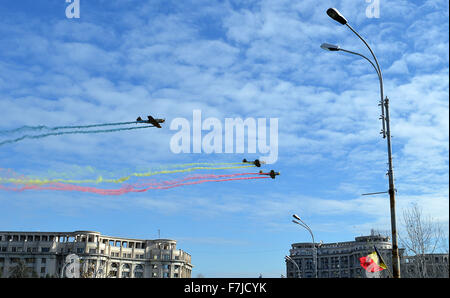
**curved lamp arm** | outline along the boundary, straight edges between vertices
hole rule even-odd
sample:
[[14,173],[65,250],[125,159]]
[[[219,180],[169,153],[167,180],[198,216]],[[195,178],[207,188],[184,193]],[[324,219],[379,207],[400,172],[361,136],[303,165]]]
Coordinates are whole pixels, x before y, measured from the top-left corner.
[[377,72],[379,77],[380,83],[381,101],[380,101],[382,117],[382,125],[383,131],[382,129],[383,138],[387,137],[386,136],[385,118],[384,107],[383,102],[384,104],[384,91],[382,73],[377,59],[373,51],[368,44],[361,35],[359,35],[348,23],[344,24],[356,35],[357,35],[360,40],[364,43],[369,50],[373,57],[375,61],[377,68]]

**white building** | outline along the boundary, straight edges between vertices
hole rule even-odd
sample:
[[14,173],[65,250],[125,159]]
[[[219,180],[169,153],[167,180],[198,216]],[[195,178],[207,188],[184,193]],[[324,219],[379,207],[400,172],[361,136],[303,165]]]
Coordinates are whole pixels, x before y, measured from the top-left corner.
[[33,276],[44,277],[60,277],[67,273],[66,269],[69,265],[65,262],[68,255],[75,254],[81,261],[81,267],[89,277],[143,278],[190,278],[192,269],[191,256],[182,250],[176,248],[176,241],[167,239],[144,240],[101,235],[101,233],[92,231],[58,232],[22,232],[0,231],[0,277],[9,277],[12,268],[23,262],[30,272],[34,272]]
[[[316,249],[317,257],[317,278],[362,278],[367,277],[365,271],[360,264],[360,258],[374,252],[374,245],[382,256],[388,267],[392,262],[392,245],[388,237],[373,234],[369,236],[356,237],[354,241],[330,243],[315,243],[315,247],[312,243],[293,243],[289,256],[291,260],[286,260],[287,278],[310,278],[314,277],[314,270],[315,258],[314,249]],[[379,273],[379,277],[387,277],[388,273],[386,269]],[[399,249],[400,258],[403,255],[404,249]]]

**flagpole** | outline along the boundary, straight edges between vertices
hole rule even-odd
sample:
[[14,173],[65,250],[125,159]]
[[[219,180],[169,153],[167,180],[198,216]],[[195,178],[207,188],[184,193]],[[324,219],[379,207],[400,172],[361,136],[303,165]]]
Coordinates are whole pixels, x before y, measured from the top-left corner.
[[[375,245],[374,244],[374,248],[377,255],[384,264],[386,264],[386,263],[383,258],[382,256],[377,249]],[[392,279],[393,277],[393,275],[389,268],[390,267],[386,265],[386,269],[387,269],[391,277]]]

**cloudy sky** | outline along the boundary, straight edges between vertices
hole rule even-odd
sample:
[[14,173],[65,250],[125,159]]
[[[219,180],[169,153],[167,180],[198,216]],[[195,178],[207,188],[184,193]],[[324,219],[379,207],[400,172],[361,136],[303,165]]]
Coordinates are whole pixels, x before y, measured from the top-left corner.
[[[66,231],[95,230],[107,235],[151,239],[159,237],[178,240],[178,247],[192,254],[193,276],[218,277],[278,277],[285,272],[284,258],[293,242],[310,242],[309,232],[291,222],[292,214],[298,213],[312,229],[316,239],[326,242],[351,241],[356,236],[369,234],[371,229],[390,230],[389,199],[387,195],[365,196],[360,194],[387,190],[387,144],[381,136],[378,77],[368,62],[354,55],[321,50],[320,45],[326,42],[369,56],[367,48],[349,29],[326,16],[328,7],[336,7],[368,42],[376,54],[382,69],[385,93],[390,99],[393,159],[397,192],[397,223],[401,231],[402,211],[416,202],[426,215],[441,223],[448,232],[449,197],[449,54],[449,8],[446,0],[410,1],[379,1],[379,18],[368,18],[366,0],[319,1],[308,0],[292,1],[238,1],[80,0],[80,18],[67,19],[65,0],[2,0],[0,6],[0,132],[26,126],[64,126],[133,121],[139,116],[150,115],[167,119],[163,129],[147,129],[98,134],[61,135],[0,145],[0,168],[3,176],[13,173],[30,177],[71,178],[106,176],[112,177],[179,164],[199,162],[237,162],[262,156],[258,153],[174,154],[169,144],[176,131],[169,129],[172,119],[184,118],[192,122],[193,110],[200,109],[203,118],[278,119],[278,161],[263,168],[281,171],[276,179],[211,183],[113,196],[106,196],[82,192],[36,191],[13,192],[0,190],[0,230]],[[245,172],[249,169],[197,172],[197,174],[226,174]],[[0,142],[25,135],[1,133]]]

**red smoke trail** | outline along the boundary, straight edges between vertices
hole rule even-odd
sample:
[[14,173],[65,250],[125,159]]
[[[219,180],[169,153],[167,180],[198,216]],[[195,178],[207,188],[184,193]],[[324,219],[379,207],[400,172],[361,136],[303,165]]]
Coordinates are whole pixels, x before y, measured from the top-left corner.
[[[221,179],[206,179],[188,182],[180,182],[183,180],[195,179],[197,178],[191,177],[186,178],[179,181],[174,181],[172,182],[168,181],[161,183],[148,183],[151,185],[142,189],[138,189],[131,185],[126,185],[118,189],[102,189],[93,187],[89,187],[59,183],[55,183],[51,185],[40,186],[38,185],[30,185],[17,188],[5,187],[0,184],[0,189],[4,190],[21,192],[27,190],[49,190],[70,191],[74,191],[94,193],[104,195],[120,195],[132,192],[145,192],[151,189],[168,189],[188,185],[200,184],[208,182],[219,182],[243,180],[265,179],[270,177],[262,177],[244,177]],[[207,176],[230,176],[254,174],[255,173],[245,173],[243,174],[221,175],[204,175]]]
[[[159,182],[146,182],[136,183],[130,184],[135,188],[139,187],[158,186],[163,186],[177,184],[190,180],[207,179],[229,178],[240,176],[256,175],[259,173],[237,173],[235,174],[223,174],[219,175],[215,174],[201,174],[191,175],[186,177],[182,179],[174,180],[170,180]],[[151,180],[149,181],[153,181],[155,180]]]

